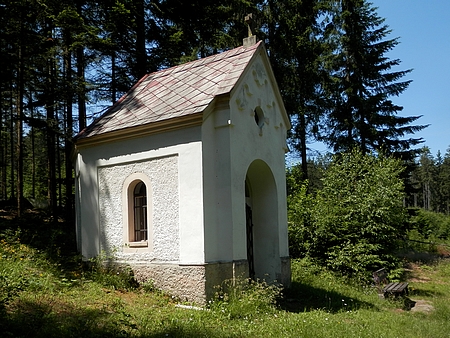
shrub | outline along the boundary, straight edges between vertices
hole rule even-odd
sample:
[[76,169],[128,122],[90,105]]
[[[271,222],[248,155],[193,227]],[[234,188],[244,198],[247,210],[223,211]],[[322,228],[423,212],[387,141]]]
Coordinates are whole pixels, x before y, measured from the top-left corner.
[[264,281],[256,281],[241,278],[239,279],[232,279],[224,281],[222,285],[218,287],[214,299],[210,304],[210,309],[226,316],[231,319],[243,318],[248,319],[254,316],[259,316],[260,314],[273,313],[276,309],[277,300],[281,295],[281,287],[273,284],[269,284]]
[[[288,202],[288,218],[289,220],[288,225],[289,247],[290,256],[293,258],[298,258],[305,257],[310,250],[311,240],[313,236],[311,224],[311,214],[313,207],[314,200],[311,196],[307,194],[308,181],[304,181],[300,183],[296,183],[297,186],[294,193],[289,194],[287,198]],[[294,185],[292,181],[290,185]]]
[[138,284],[134,277],[132,269],[128,266],[124,266],[114,263],[110,256],[108,259],[104,254],[100,254],[98,257],[94,258],[89,261],[89,268],[85,277],[103,286],[104,287],[119,290],[131,290],[137,288]]
[[401,162],[395,159],[383,156],[364,155],[358,149],[351,152],[336,155],[324,173],[322,180],[323,186],[314,199],[306,194],[306,186],[301,186],[288,198],[291,247],[292,253],[298,257],[307,256],[317,260],[329,268],[347,275],[359,277],[370,276],[369,272],[381,266],[391,269],[397,268],[399,263],[395,253],[408,228],[406,213],[403,203],[404,189],[400,175],[404,169]]
[[364,155],[357,150],[336,157],[326,172],[323,181],[324,188],[319,192],[313,212],[313,220],[316,227],[315,249],[317,255],[329,268],[351,275],[360,275],[381,266],[395,268],[398,263],[395,253],[403,236],[406,232],[406,211],[403,206],[404,188],[400,175],[403,169],[400,161],[385,156]]
[[410,221],[412,225],[424,239],[440,239],[445,240],[450,239],[450,217],[443,214],[425,210],[421,209],[417,209],[412,217]]

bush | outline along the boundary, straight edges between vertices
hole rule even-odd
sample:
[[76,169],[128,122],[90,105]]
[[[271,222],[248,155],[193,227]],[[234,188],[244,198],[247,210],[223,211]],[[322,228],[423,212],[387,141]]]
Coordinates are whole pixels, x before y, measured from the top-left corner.
[[400,243],[408,228],[406,213],[403,203],[404,192],[403,183],[400,177],[403,167],[400,161],[385,156],[363,155],[359,150],[337,155],[324,173],[322,190],[318,191],[315,199],[306,195],[306,188],[296,189],[296,195],[288,198],[289,205],[290,239],[303,254],[299,254],[293,249],[295,255],[314,258],[329,268],[347,275],[359,277],[370,276],[369,272],[382,266],[391,269],[399,268],[399,262],[395,255]]
[[106,288],[110,288],[116,290],[131,290],[136,289],[139,285],[134,276],[132,269],[128,266],[119,265],[114,263],[111,257],[107,258],[104,254],[100,254],[98,257],[94,258],[89,261],[89,269],[85,272],[85,277],[101,285]]
[[411,217],[410,221],[412,225],[424,239],[439,239],[446,240],[450,239],[450,217],[443,214],[438,213],[421,209],[415,210],[415,214]]
[[[313,207],[314,200],[311,196],[307,194],[308,182],[305,181],[300,183],[295,183],[297,186],[294,192],[288,195],[287,199],[288,201],[288,218],[289,220],[288,225],[289,247],[290,256],[293,258],[301,258],[306,256],[310,249],[311,240],[313,236],[311,224],[311,214]],[[291,186],[293,186],[295,182],[291,182]]]
[[230,319],[235,319],[242,318],[247,319],[258,316],[262,314],[273,313],[276,309],[277,300],[281,295],[281,287],[273,284],[268,284],[264,281],[255,281],[248,279],[231,279],[223,282],[216,293],[214,299],[210,304],[211,310],[216,311],[226,316]]

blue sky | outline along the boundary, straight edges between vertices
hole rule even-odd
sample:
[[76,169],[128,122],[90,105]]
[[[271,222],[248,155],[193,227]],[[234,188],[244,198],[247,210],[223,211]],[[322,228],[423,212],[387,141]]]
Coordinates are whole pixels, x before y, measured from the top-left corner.
[[404,79],[414,80],[407,89],[398,97],[392,97],[393,102],[404,107],[401,115],[410,116],[423,115],[416,124],[430,124],[430,126],[414,135],[425,139],[424,145],[430,148],[432,154],[436,155],[439,149],[443,156],[450,145],[450,18],[450,0],[433,0],[429,1],[417,0],[372,0],[373,5],[378,8],[378,15],[386,19],[385,23],[392,30],[391,37],[399,37],[399,43],[388,56],[392,59],[398,59],[402,61],[397,70],[414,69]]
[[[412,135],[407,135],[403,138],[423,138],[425,142],[417,147],[427,146],[435,157],[439,150],[443,156],[450,146],[450,17],[450,0],[370,0],[374,7],[378,7],[377,13],[380,17],[385,18],[385,23],[392,32],[386,39],[399,37],[399,44],[390,52],[385,55],[392,59],[399,59],[402,63],[391,71],[413,70],[400,80],[413,80],[410,85],[399,97],[390,97],[394,103],[405,108],[398,114],[404,116],[423,116],[414,123],[414,125],[428,125],[430,126]],[[326,151],[325,146],[319,143],[307,144],[312,150],[316,150],[322,153]],[[295,158],[296,154],[290,154]]]

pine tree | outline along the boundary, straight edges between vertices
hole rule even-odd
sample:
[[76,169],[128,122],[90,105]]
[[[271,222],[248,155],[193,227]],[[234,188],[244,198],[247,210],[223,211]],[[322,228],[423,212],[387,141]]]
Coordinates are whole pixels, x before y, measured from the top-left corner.
[[364,0],[336,0],[333,18],[326,33],[326,37],[330,43],[334,44],[334,52],[326,65],[331,75],[327,89],[332,108],[328,111],[327,127],[322,139],[336,152],[344,151],[358,146],[363,153],[369,153],[375,150],[382,150],[389,154],[394,154],[410,159],[412,155],[410,148],[422,142],[420,138],[401,139],[406,135],[419,131],[425,127],[420,125],[410,125],[421,116],[402,117],[397,115],[403,108],[393,103],[391,97],[400,95],[410,84],[411,80],[400,80],[412,70],[398,71],[391,70],[401,63],[398,59],[391,60],[385,55],[399,43],[397,38],[393,39],[386,39],[390,31],[382,18],[377,15],[376,10],[371,4]]

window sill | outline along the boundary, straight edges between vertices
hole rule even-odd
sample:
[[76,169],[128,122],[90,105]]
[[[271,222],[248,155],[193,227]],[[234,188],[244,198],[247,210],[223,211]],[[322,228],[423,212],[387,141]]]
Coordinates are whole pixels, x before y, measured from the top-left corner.
[[148,242],[146,241],[142,241],[140,242],[129,242],[125,245],[130,248],[135,248],[148,247]]

